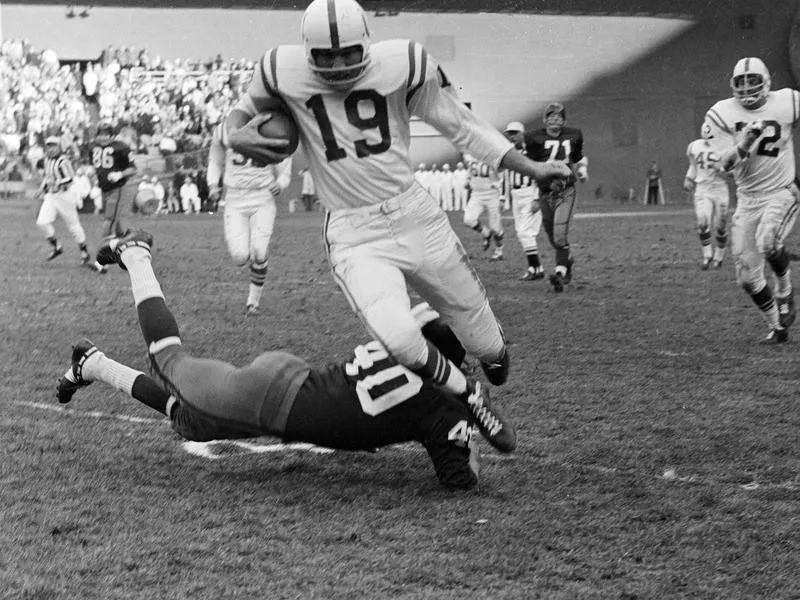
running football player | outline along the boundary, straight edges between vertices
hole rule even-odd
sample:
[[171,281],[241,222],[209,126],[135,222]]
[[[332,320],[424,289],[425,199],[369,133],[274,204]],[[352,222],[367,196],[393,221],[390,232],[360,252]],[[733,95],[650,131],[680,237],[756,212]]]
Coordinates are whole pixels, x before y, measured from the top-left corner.
[[[701,268],[706,271],[711,264],[715,268],[720,268],[723,260],[727,243],[727,229],[729,201],[729,193],[725,175],[719,162],[719,157],[711,146],[711,128],[704,123],[701,129],[701,138],[691,142],[686,150],[689,165],[684,181],[684,189],[693,195],[697,223],[702,252]],[[712,234],[714,235],[716,244],[712,247]]]
[[258,313],[269,264],[269,246],[274,228],[276,213],[276,200],[290,184],[292,159],[288,158],[275,165],[259,165],[230,149],[224,127],[219,125],[214,132],[210,148],[206,178],[212,200],[218,203],[224,188],[225,199],[224,212],[224,234],[230,256],[238,267],[249,265],[249,291],[245,306],[245,315],[254,315]]
[[[542,217],[539,205],[539,188],[529,177],[510,170],[504,170],[504,186],[506,193],[510,195],[516,233],[525,254],[528,265],[526,271],[521,278],[525,281],[532,281],[544,278],[544,270],[541,264],[538,251],[538,235],[541,227]],[[519,151],[525,151],[524,140],[524,125],[518,121],[513,121],[506,126],[505,133]]]
[[[422,443],[430,455],[441,484],[454,488],[470,488],[478,482],[478,455],[473,433],[473,419],[466,405],[457,402],[400,364],[376,341],[357,347],[351,361],[314,369],[302,359],[285,352],[265,352],[241,369],[220,360],[195,358],[183,346],[176,320],[169,310],[152,266],[152,235],[135,230],[124,237],[111,239],[99,252],[103,264],[115,262],[128,272],[141,330],[148,348],[152,378],[104,355],[87,339],[75,344],[70,367],[58,382],[57,398],[62,404],[70,401],[77,390],[95,381],[104,381],[170,418],[173,429],[188,440],[202,441],[267,436],[349,450],[373,450],[378,447],[412,440]],[[456,364],[461,364],[466,354],[456,337],[428,305],[418,306],[411,312],[421,334]],[[513,452],[516,442],[514,430],[504,429],[501,435],[488,440],[502,452]]]
[[[469,196],[463,217],[465,225],[480,234],[482,238],[484,251],[488,250],[494,241],[495,250],[490,260],[496,261],[503,260],[503,248],[504,232],[501,219],[502,187],[501,175],[493,165],[473,159],[466,155],[468,175]],[[487,214],[488,226],[483,224],[479,219],[485,211]]]
[[528,156],[537,161],[566,160],[575,171],[564,177],[554,177],[547,180],[538,180],[540,196],[539,200],[543,226],[556,255],[556,263],[554,271],[549,278],[555,292],[560,293],[572,278],[572,269],[574,261],[571,255],[569,239],[569,230],[577,196],[576,179],[585,182],[588,177],[588,160],[583,151],[583,135],[580,129],[565,126],[566,114],[564,106],[557,102],[552,102],[545,108],[543,116],[544,127],[538,130],[525,132],[524,143]]
[[137,190],[135,186],[127,186],[128,179],[137,172],[136,166],[132,161],[130,156],[131,152],[130,140],[114,139],[114,127],[108,122],[102,122],[99,126],[90,151],[91,163],[94,168],[103,197],[104,218],[102,228],[102,234],[104,238],[114,235],[121,235],[125,230],[121,221],[124,206],[131,206]]
[[445,214],[431,196],[415,182],[409,154],[411,115],[431,124],[462,151],[493,167],[509,167],[538,179],[569,174],[568,166],[537,164],[523,156],[490,124],[481,120],[458,100],[446,75],[420,44],[406,40],[388,40],[372,44],[364,11],[355,0],[313,0],[304,13],[301,25],[303,45],[280,46],[266,52],[248,91],[226,120],[231,147],[245,156],[273,163],[285,158],[288,141],[261,137],[257,128],[270,117],[262,113],[280,99],[295,119],[322,204],[328,211],[323,232],[333,275],[372,337],[380,342],[397,360],[426,381],[432,381],[453,396],[468,402],[484,434],[489,420],[500,420],[500,432],[511,426],[501,415],[486,410],[482,389],[422,336],[411,314],[407,283],[417,290],[453,329],[469,353],[480,361],[491,384],[502,384],[507,380],[510,361],[502,331],[490,307],[485,290]]
[[[785,241],[795,223],[800,192],[795,182],[795,161],[792,132],[800,119],[800,92],[789,88],[771,91],[771,77],[766,65],[758,57],[741,58],[735,65],[730,81],[733,97],[718,102],[706,113],[705,122],[710,128],[712,147],[719,156],[722,168],[732,172],[737,191],[737,207],[731,221],[731,250],[736,264],[737,280],[756,305],[767,322],[770,331],[762,343],[779,344],[788,340],[788,329],[796,317],[791,278],[790,257]],[[765,261],[775,276],[774,295],[765,275]]]

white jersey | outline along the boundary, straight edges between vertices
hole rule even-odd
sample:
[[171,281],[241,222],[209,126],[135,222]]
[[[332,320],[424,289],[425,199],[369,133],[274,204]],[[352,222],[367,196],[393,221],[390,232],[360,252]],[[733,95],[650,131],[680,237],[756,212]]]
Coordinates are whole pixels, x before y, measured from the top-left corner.
[[493,190],[499,196],[502,184],[500,174],[497,168],[490,164],[477,160],[473,160],[468,163],[469,181],[470,189],[474,192],[487,192]]
[[734,98],[729,98],[716,103],[706,114],[705,122],[711,127],[713,147],[718,153],[737,144],[737,135],[749,122],[760,120],[764,122],[764,130],[751,148],[749,156],[735,167],[733,173],[738,192],[747,195],[759,195],[789,186],[795,179],[795,161],[792,136],[794,127],[800,118],[800,92],[787,88],[768,93],[764,106],[754,109],[746,109]]
[[221,177],[225,188],[231,188],[247,190],[256,190],[266,188],[277,182],[283,190],[289,186],[291,178],[291,157],[275,165],[257,165],[252,161],[233,151],[228,145],[225,127],[221,125],[215,129],[210,147],[207,174],[207,181],[210,187],[218,185]]
[[704,139],[698,139],[691,142],[687,148],[687,157],[690,165],[685,176],[695,182],[695,193],[702,194],[727,194],[727,185],[718,154],[713,150],[709,141]]
[[513,146],[500,132],[478,118],[458,100],[442,70],[420,44],[407,40],[390,40],[373,43],[370,48],[370,61],[363,76],[350,88],[343,90],[328,85],[309,69],[304,47],[299,45],[278,46],[265,54],[247,93],[235,108],[255,116],[259,102],[271,97],[280,97],[288,107],[298,127],[301,141],[308,159],[321,204],[330,210],[357,208],[378,204],[408,190],[414,182],[414,171],[410,162],[410,117],[415,115],[435,128],[458,148],[497,168],[502,158]]

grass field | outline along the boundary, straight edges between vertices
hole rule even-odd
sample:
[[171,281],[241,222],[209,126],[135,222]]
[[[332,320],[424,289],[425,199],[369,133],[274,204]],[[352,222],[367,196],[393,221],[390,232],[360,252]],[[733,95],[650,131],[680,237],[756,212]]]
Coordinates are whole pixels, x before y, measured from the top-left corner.
[[[688,207],[655,208],[643,216],[614,214],[643,207],[608,207],[591,219],[582,207],[572,227],[576,278],[563,294],[554,294],[545,282],[519,282],[525,264],[509,220],[505,262],[490,264],[474,233],[457,224],[511,342],[512,378],[495,396],[517,422],[520,448],[508,459],[484,446],[482,481],[475,492],[455,493],[441,490],[422,447],[390,448],[371,455],[269,447],[275,440],[253,440],[251,445],[221,444],[200,448],[216,458],[190,453],[159,415],[107,387],[91,386],[64,410],[54,400],[55,382],[68,364],[71,342],[85,334],[110,356],[144,369],[144,349],[126,276],[116,268],[102,278],[78,267],[78,255],[63,228],[58,230],[67,252],[52,264],[43,261],[48,249],[34,225],[32,208],[2,207],[0,321],[4,335],[0,366],[4,388],[0,400],[0,597],[17,599],[292,598],[349,599],[358,598],[531,599],[797,598],[800,591],[800,411],[797,392],[798,340],[776,348],[755,344],[767,332],[755,308],[737,286],[730,260],[718,271],[701,272],[693,216]],[[318,363],[344,358],[365,336],[327,270],[321,242],[319,214],[287,214],[278,217],[263,313],[254,320],[242,317],[247,277],[226,260],[220,216],[167,216],[140,222],[156,236],[155,265],[187,346],[196,354],[244,363],[266,349],[288,349]],[[83,217],[92,241],[99,238],[99,220]],[[541,236],[545,265],[552,267],[552,254]]]

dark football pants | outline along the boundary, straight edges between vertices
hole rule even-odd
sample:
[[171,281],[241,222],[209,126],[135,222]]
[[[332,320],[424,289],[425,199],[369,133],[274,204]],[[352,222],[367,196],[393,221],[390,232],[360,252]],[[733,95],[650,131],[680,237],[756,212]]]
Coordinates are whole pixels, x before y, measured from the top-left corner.
[[576,200],[576,189],[574,185],[570,185],[560,192],[548,191],[542,193],[540,199],[540,207],[542,215],[542,224],[550,242],[556,253],[556,264],[565,266],[569,264],[570,250],[568,238],[569,228]]

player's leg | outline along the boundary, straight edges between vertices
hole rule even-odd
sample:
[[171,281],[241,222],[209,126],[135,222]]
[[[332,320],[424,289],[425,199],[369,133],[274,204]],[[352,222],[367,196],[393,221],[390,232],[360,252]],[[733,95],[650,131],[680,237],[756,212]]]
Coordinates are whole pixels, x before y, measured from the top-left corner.
[[82,264],[98,273],[105,273],[106,269],[95,260],[92,259],[88,249],[85,231],[80,221],[75,200],[74,193],[70,190],[57,195],[55,205],[58,213],[64,221],[73,238],[78,245]]
[[781,326],[787,328],[792,325],[796,316],[791,278],[790,259],[789,252],[785,245],[785,241],[792,230],[797,216],[798,204],[795,190],[779,190],[766,206],[755,235],[757,248],[762,252],[775,275],[776,282],[775,297]]
[[764,270],[764,257],[757,247],[756,238],[756,233],[760,220],[760,210],[744,207],[740,205],[733,216],[731,230],[731,251],[736,265],[737,281],[758,308],[771,331],[764,342],[771,343],[782,343],[788,339],[787,331],[780,325],[778,309],[772,292],[766,280]]
[[102,227],[102,234],[103,238],[116,237],[122,236],[125,230],[121,221],[123,200],[123,188],[121,187],[103,192],[104,217]]
[[47,260],[52,260],[63,253],[63,249],[56,236],[55,229],[53,225],[57,215],[57,211],[54,202],[53,194],[45,193],[42,204],[39,210],[36,221],[36,225],[44,235],[51,247]]
[[[226,199],[223,211],[223,231],[229,255],[236,267],[244,267],[248,265],[251,255],[251,216],[256,210],[247,204],[247,197],[243,192],[229,189],[225,194]],[[249,310],[249,298],[245,305],[245,315]]]
[[492,239],[494,240],[495,250],[490,260],[496,261],[503,260],[504,231],[501,218],[501,210],[503,199],[498,195],[494,199],[489,202],[487,206],[488,220],[489,226],[492,232]]
[[275,199],[268,193],[268,197],[260,199],[259,205],[250,218],[250,280],[247,307],[248,314],[254,314],[258,311],[268,270],[269,258],[269,247],[274,228],[276,213]]
[[696,193],[694,197],[694,205],[698,234],[701,247],[702,257],[701,268],[706,271],[711,263],[713,256],[712,239],[712,225],[713,205],[712,198],[705,194],[698,194]]
[[550,279],[555,292],[562,292],[564,285],[571,281],[572,273],[573,259],[571,255],[568,234],[576,199],[576,190],[574,186],[569,186],[557,194],[558,198],[554,205],[552,229],[552,242],[556,256],[556,264],[554,272]]
[[483,242],[483,249],[487,250],[491,244],[492,234],[491,229],[483,225],[480,221],[480,217],[484,209],[483,195],[473,191],[470,196],[465,209],[463,220],[465,225],[477,232],[482,236]]
[[714,212],[713,227],[715,235],[715,244],[713,253],[712,264],[715,268],[720,268],[725,256],[726,249],[728,244],[728,234],[729,208],[727,193],[723,196],[714,199]]

